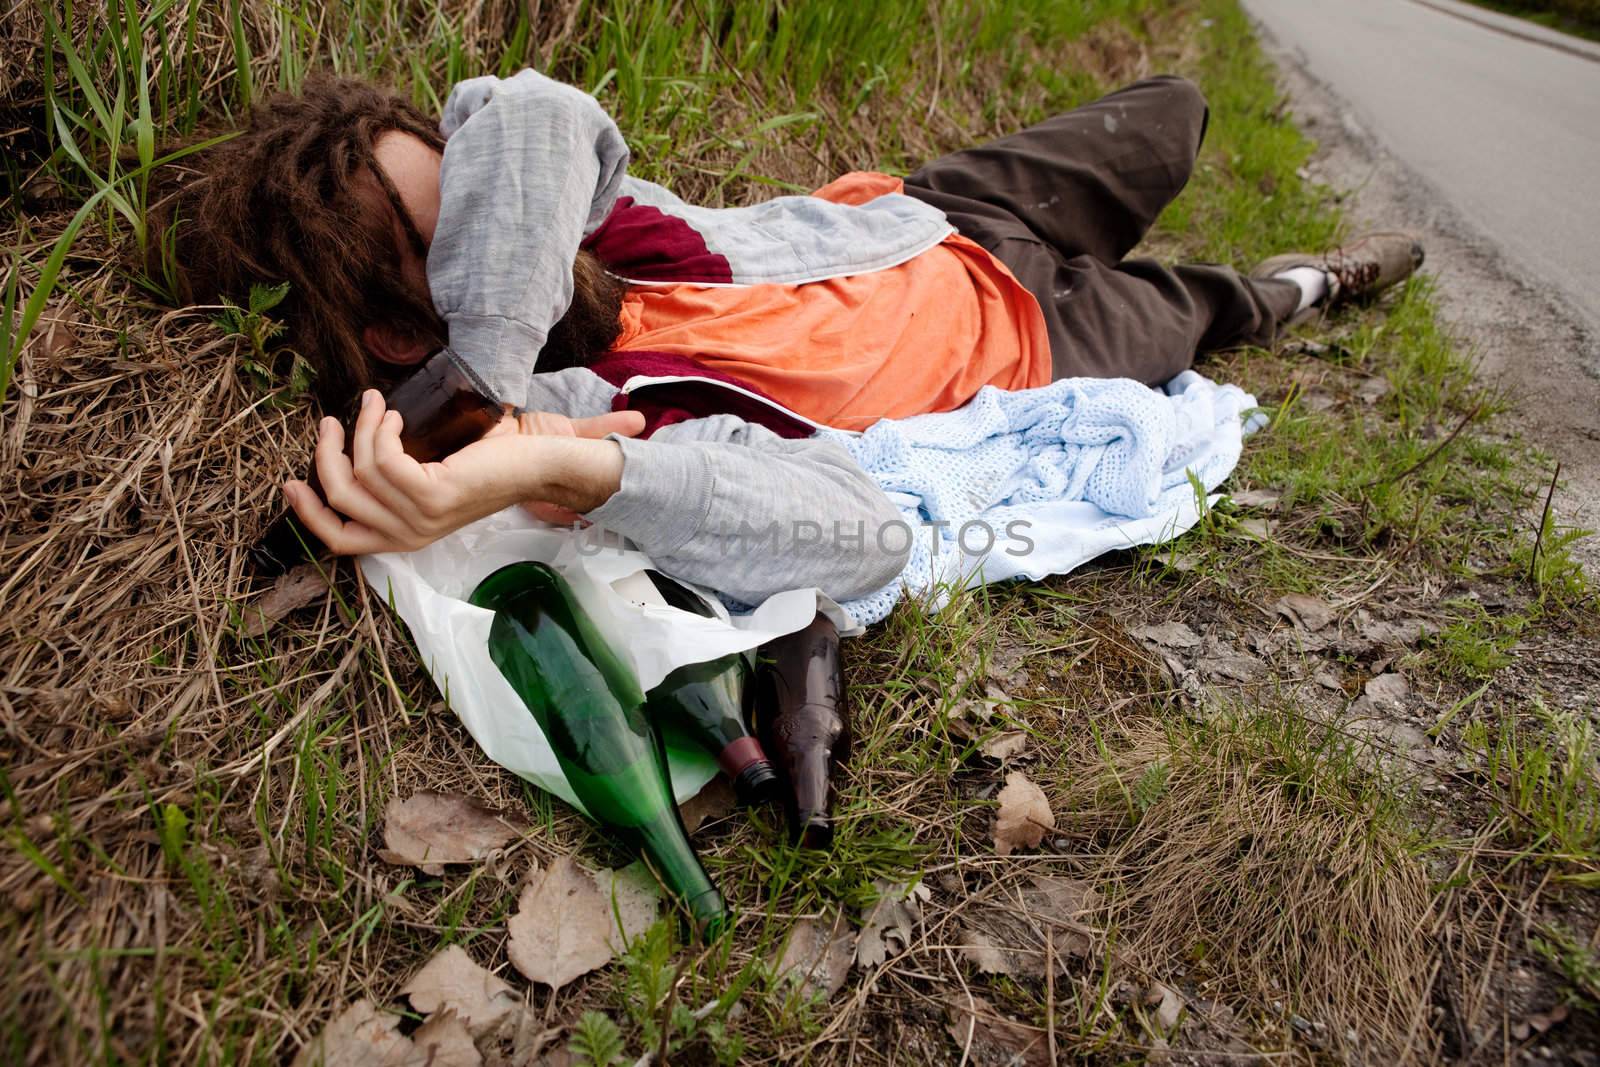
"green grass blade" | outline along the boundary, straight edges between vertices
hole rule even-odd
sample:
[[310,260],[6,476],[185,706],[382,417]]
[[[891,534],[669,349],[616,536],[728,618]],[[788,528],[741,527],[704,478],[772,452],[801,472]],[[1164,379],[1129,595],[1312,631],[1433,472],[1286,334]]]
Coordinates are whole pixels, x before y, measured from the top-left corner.
[[[65,260],[85,221],[104,199],[115,192],[116,186],[108,184],[90,197],[80,206],[57,240],[40,272],[40,276],[13,331],[9,310],[6,316],[5,348],[0,355],[0,403],[4,402],[15,365],[28,338],[54,288]],[[154,168],[168,164],[233,138],[237,133],[231,132],[214,137],[165,155],[123,176],[123,181],[143,176]],[[11,283],[20,271],[20,260]]]

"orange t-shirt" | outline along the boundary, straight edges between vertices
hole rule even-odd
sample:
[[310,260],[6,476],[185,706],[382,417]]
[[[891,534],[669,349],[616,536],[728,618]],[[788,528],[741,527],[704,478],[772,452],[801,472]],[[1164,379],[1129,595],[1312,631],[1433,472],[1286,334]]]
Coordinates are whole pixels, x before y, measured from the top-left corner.
[[[707,286],[685,283],[632,287],[623,300],[618,350],[659,351],[689,356],[760,388],[796,412],[818,422],[845,429],[862,430],[878,420],[957,408],[987,384],[1013,390],[1045,385],[1052,379],[1049,343],[1037,301],[994,256],[969,239],[953,234],[940,244],[893,268],[808,283]],[[858,172],[846,175],[813,194],[836,202],[859,203],[904,188],[900,180],[887,175]]]

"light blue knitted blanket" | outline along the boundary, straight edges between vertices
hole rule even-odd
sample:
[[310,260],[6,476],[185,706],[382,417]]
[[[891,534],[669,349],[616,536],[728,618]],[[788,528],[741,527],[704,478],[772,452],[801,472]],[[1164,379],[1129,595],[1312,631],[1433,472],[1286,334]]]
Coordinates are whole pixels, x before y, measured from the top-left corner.
[[879,422],[860,436],[826,430],[880,485],[900,509],[906,529],[876,532],[893,545],[910,541],[911,558],[900,578],[877,592],[844,605],[862,625],[880,621],[908,593],[935,607],[957,586],[1064,572],[1109,550],[1165,541],[1192,527],[1210,495],[1232,471],[1240,456],[1243,437],[1265,423],[1251,395],[1188,370],[1159,390],[1125,379],[1065,379],[1037,389],[1010,392],[987,387],[959,410]]

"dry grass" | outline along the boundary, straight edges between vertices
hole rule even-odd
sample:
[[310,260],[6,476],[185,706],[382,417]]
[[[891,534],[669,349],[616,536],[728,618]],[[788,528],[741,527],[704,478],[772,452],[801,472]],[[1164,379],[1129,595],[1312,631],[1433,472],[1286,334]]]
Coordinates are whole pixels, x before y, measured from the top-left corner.
[[[504,970],[504,920],[528,863],[580,848],[591,863],[616,859],[583,821],[487,762],[434,691],[397,623],[348,565],[335,566],[330,594],[257,636],[241,615],[265,590],[246,570],[245,551],[279,507],[276,485],[305,466],[312,413],[302,398],[265,390],[240,368],[241,342],[218,331],[210,308],[156,308],[119,272],[108,234],[90,226],[23,355],[0,415],[0,707],[8,847],[0,852],[1,1047],[8,1062],[280,1062],[358,995],[386,1005],[407,976],[443,943],[465,943],[479,961]],[[948,997],[981,994],[1033,1032],[1055,1031],[1058,1055],[1116,1060],[1205,1037],[1199,1030],[1158,1033],[1141,998],[1150,983],[1183,984],[1196,1017],[1207,1002],[1237,1014],[1208,1053],[1236,1062],[1230,1039],[1294,1060],[1349,1054],[1348,1026],[1367,1052],[1421,1060],[1470,1043],[1428,1013],[1430,1000],[1474,1021],[1502,1006],[1486,975],[1508,957],[1497,939],[1516,909],[1491,894],[1436,904],[1387,785],[1281,693],[1243,691],[1249,714],[1185,716],[1175,683],[1125,626],[1172,610],[1180,588],[1150,579],[1158,563],[1125,560],[1026,592],[960,598],[932,619],[902,611],[850,656],[861,747],[844,789],[839,848],[824,858],[782,848],[769,812],[714,822],[696,840],[742,918],[733,941],[705,954],[666,946],[663,965],[641,956],[555,996],[529,995],[536,1018],[560,1029],[592,1006],[615,1014],[636,1043],[674,1002],[698,1008],[735,981],[750,981],[740,1011],[691,1036],[682,1062],[704,1062],[744,1041],[749,1058],[772,1062],[985,1062],[948,1037]],[[1193,9],[1181,4],[1134,26],[1109,21],[1076,40],[974,55],[962,40],[926,41],[910,66],[855,106],[855,84],[799,95],[785,81],[759,82],[723,57],[704,123],[649,141],[640,165],[693,201],[732,202],[770,194],[755,174],[812,187],[856,166],[897,166],[1016,126],[1076,94],[1198,61]],[[807,1005],[767,978],[762,964],[800,916],[861,910],[885,882],[920,879],[933,890],[913,941],[878,970],[858,969],[830,1005]],[[960,954],[960,931],[1034,872],[1082,879],[1100,890],[1094,951],[1051,980],[980,975]],[[384,801],[420,788],[454,790],[531,812],[540,831],[486,868],[427,879],[379,863],[372,843]],[[1037,855],[996,858],[988,838],[1001,768],[976,750],[999,723],[974,727],[963,703],[1021,667],[1037,685],[1001,712],[1031,736],[1020,765],[1048,790],[1060,827]],[[8,145],[37,150],[39,19],[35,4],[15,2],[3,13],[0,103]],[[1188,603],[1228,587],[1224,567],[1322,567],[1353,608],[1374,595],[1366,575],[1395,569],[1381,561],[1281,558],[1213,536],[1200,543],[1227,562],[1180,587]],[[6,223],[6,240],[37,262],[75,205],[32,161]],[[600,31],[580,3],[533,4],[536,53],[573,68]],[[518,4],[445,4],[467,70],[490,63]],[[272,84],[292,48],[273,4],[248,0],[242,7],[255,83]],[[198,35],[212,114],[233,80],[231,40],[210,21]],[[390,40],[428,40],[440,27],[429,5],[383,5]],[[822,119],[745,140],[713,135],[802,110]],[[422,74],[440,85],[449,56],[429,45]],[[1321,519],[1314,505],[1294,518],[1312,545]],[[330,36],[359,12],[328,10]],[[1295,1012],[1322,1028],[1297,1036]]]
[[[502,916],[507,894],[454,885],[421,896],[401,891],[402,876],[378,863],[368,842],[384,799],[418,788],[458,788],[497,803],[526,803],[527,789],[485,761],[437,698],[398,627],[348,566],[335,566],[333,595],[258,639],[240,624],[240,609],[264,590],[248,572],[245,551],[280,507],[277,485],[305,467],[312,412],[302,400],[262,391],[239,369],[240,343],[214,326],[215,308],[154,308],[117,270],[117,247],[91,230],[73,248],[62,284],[21,358],[0,422],[0,598],[5,604],[0,710],[4,717],[5,781],[13,845],[0,860],[7,1057],[17,1062],[274,1060],[310,1036],[333,1009],[364,992],[384,1001],[448,928],[490,929]],[[749,171],[816,185],[884,150],[909,158],[1013,125],[1043,97],[999,96],[1003,73],[981,70],[959,97],[884,94],[810,142],[767,145],[746,162]],[[42,106],[36,5],[15,2],[6,12],[5,114],[29,120]],[[28,209],[8,220],[6,241],[37,259],[66,220],[52,182],[30,170]],[[673,174],[686,196],[766,195],[744,181],[719,192],[717,174],[745,155],[741,146],[700,146]],[[268,4],[245,4],[257,80],[269,81],[284,49]],[[464,26],[467,57],[490,55],[516,5],[474,4]],[[710,125],[731,130],[794,103],[777,85],[752,101],[730,93]],[[575,5],[547,5],[535,21],[552,52],[575,34]],[[226,84],[230,44],[214,25],[200,37],[212,90]],[[570,849],[588,831],[540,799],[553,824],[538,852]],[[1101,44],[1118,79],[1149,62]],[[826,93],[811,103],[837,118],[843,103]],[[876,131],[890,120],[904,139],[888,147]],[[990,118],[971,123],[992,93],[997,103]]]
[[[1405,825],[1392,804],[1379,799],[1389,783],[1365,782],[1347,740],[1339,732],[1308,724],[1292,709],[1265,709],[1246,717],[1235,710],[1190,730],[1164,730],[1148,719],[1114,742],[1121,750],[1092,776],[1068,783],[1063,797],[1072,833],[1108,843],[1092,870],[1095,882],[1115,887],[1108,922],[1123,933],[1122,947],[1149,974],[1164,974],[1189,963],[1193,979],[1213,1000],[1236,1000],[1243,991],[1293,989],[1299,1014],[1334,1024],[1326,1043],[1351,1055],[1356,1049],[1343,1030],[1378,1037],[1379,1046],[1407,1034],[1386,1051],[1425,1059],[1431,893],[1422,865],[1409,851]],[[1138,796],[1156,785],[1155,797]]]

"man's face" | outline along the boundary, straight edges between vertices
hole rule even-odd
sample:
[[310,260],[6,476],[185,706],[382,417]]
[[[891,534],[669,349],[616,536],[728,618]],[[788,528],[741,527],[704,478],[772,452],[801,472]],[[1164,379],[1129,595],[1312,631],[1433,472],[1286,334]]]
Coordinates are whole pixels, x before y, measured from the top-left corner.
[[[431,245],[439,218],[441,198],[440,188],[441,154],[413,135],[394,129],[380,134],[374,145],[374,160],[395,189],[425,248]],[[426,258],[417,251],[377,180],[371,180],[366,194],[374,209],[392,218],[393,242],[407,281],[415,293],[428,293]],[[427,342],[377,323],[363,332],[369,350],[383,362],[406,365],[421,361],[432,346]]]
[[[431,245],[438,221],[441,200],[440,187],[442,155],[412,134],[390,129],[380,135],[374,144],[374,158],[397,191],[404,206],[425,245]],[[401,230],[399,244],[404,256],[415,259],[415,252]]]

